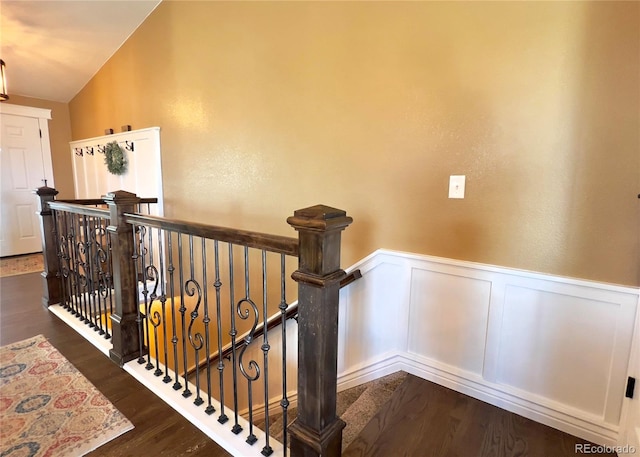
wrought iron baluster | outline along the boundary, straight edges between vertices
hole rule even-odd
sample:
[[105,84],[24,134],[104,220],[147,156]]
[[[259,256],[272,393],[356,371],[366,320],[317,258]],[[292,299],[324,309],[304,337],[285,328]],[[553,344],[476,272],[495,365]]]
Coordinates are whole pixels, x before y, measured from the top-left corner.
[[105,282],[104,263],[106,259],[106,254],[102,246],[104,239],[104,232],[103,219],[97,217],[95,227],[95,234],[94,239],[96,252],[95,253],[95,262],[97,269],[97,316],[98,332],[101,336],[105,334],[106,322],[106,301],[108,290],[105,286]]
[[236,344],[237,331],[235,317],[236,313],[235,292],[234,269],[234,256],[233,251],[234,245],[229,243],[228,247],[230,283],[230,315],[231,327],[229,334],[231,337],[231,349],[232,357],[231,364],[232,368],[233,390],[233,398],[234,424],[232,428],[232,432],[237,435],[243,430],[242,426],[239,424],[238,403],[238,379],[237,372],[238,362]]
[[[249,433],[246,440],[247,444],[253,444],[258,440],[253,431],[253,398],[252,383],[260,378],[260,370],[259,366],[255,360],[250,360],[246,368],[243,362],[244,354],[253,340],[259,317],[259,312],[257,307],[250,297],[249,272],[249,248],[245,246],[244,249],[245,285],[245,297],[238,302],[237,309],[238,316],[245,321],[250,318],[250,310],[253,311],[253,322],[251,330],[245,338],[244,345],[240,350],[239,359],[239,367],[242,374],[247,379],[248,401],[249,427]],[[248,305],[246,310],[242,311],[242,304]],[[254,372],[253,376],[250,371]]]
[[175,268],[173,262],[173,255],[172,232],[168,230],[167,235],[168,257],[169,289],[170,293],[172,324],[172,342],[174,362],[174,372],[175,380],[173,386],[174,391],[180,390],[182,386],[179,381],[178,354],[178,341],[176,319],[174,279]]
[[113,315],[113,299],[114,301],[112,286],[113,271],[112,256],[112,251],[111,238],[107,232],[106,227],[108,224],[108,220],[104,219],[105,227],[106,247],[107,245],[106,254],[106,264],[107,270],[105,279],[106,287],[108,291],[108,299],[109,303],[108,314],[109,316],[106,320],[106,331],[105,338],[110,339],[111,335],[109,331],[111,321],[110,316]]
[[81,222],[82,233],[83,238],[80,247],[80,251],[82,255],[82,261],[81,265],[83,272],[83,293],[84,305],[83,307],[84,323],[92,327],[91,316],[92,312],[91,307],[91,267],[90,242],[89,223],[86,215],[83,215]]
[[263,379],[264,391],[265,436],[265,445],[261,453],[266,456],[272,455],[273,450],[269,444],[270,436],[269,398],[268,377],[268,355],[270,348],[268,337],[268,331],[267,327],[268,315],[267,304],[268,300],[267,295],[267,275],[266,254],[266,250],[262,250],[262,274],[263,296],[263,342],[261,349],[263,352],[263,365],[264,375]]
[[199,370],[200,366],[199,359],[199,352],[204,345],[204,338],[200,332],[193,332],[193,326],[199,315],[199,309],[202,299],[202,288],[195,278],[194,266],[193,235],[189,234],[190,279],[185,284],[185,292],[188,296],[192,297],[197,294],[197,301],[195,306],[190,315],[190,323],[188,329],[188,336],[190,344],[194,350],[195,358],[195,363],[196,397],[193,403],[198,406],[205,402],[200,395],[200,389]]
[[179,310],[181,315],[182,333],[183,370],[185,388],[182,394],[183,398],[187,398],[193,394],[189,389],[188,376],[187,344],[186,341],[187,336],[186,323],[185,289],[184,274],[183,269],[184,267],[183,258],[182,233],[179,231],[178,236],[179,272],[180,280],[180,296],[181,306]]
[[77,317],[83,322],[85,318],[84,310],[85,310],[83,290],[85,283],[84,277],[81,273],[82,262],[81,251],[83,248],[82,234],[81,225],[79,221],[79,216],[75,215],[73,216],[74,226],[74,242],[75,264],[76,291],[77,313]]
[[[201,238],[201,250],[204,292],[204,308],[203,321],[205,328],[205,350],[206,364],[207,386],[207,407],[205,408],[205,412],[210,415],[215,411],[211,401],[212,397],[211,390],[211,363],[210,334],[210,330],[209,326],[210,322],[208,299],[207,265],[206,242],[206,238]],[[196,356],[196,364],[200,364],[199,360]]]
[[[138,327],[139,355],[137,362],[141,365],[145,363],[145,340],[147,331],[146,318],[146,303],[145,306],[145,314],[141,309],[140,296],[139,290],[136,290],[136,306],[137,310],[136,315],[136,322]],[[140,226],[134,226],[133,231],[133,245],[134,253],[132,257],[134,265],[136,281],[136,287],[139,288],[139,278],[144,274],[141,270],[141,247],[140,234],[142,227]]]
[[55,221],[57,226],[58,254],[57,252],[59,263],[59,274],[61,278],[61,288],[63,308],[71,312],[70,303],[69,274],[69,257],[68,242],[67,215],[63,212],[53,211]]
[[[147,350],[147,356],[145,361],[143,356],[142,364],[146,362],[145,369],[152,370],[154,367],[151,361],[151,344],[150,325],[153,326],[152,317],[150,314],[151,308],[151,304],[149,300],[148,277],[149,272],[147,268],[147,259],[148,249],[146,245],[145,239],[148,227],[140,225],[139,228],[139,241],[138,260],[142,274],[142,291],[144,308],[144,312],[142,321],[144,333],[144,343]],[[137,276],[138,282],[141,276]]]
[[100,267],[98,253],[98,228],[99,218],[93,217],[89,217],[89,231],[90,237],[89,241],[90,247],[89,251],[90,255],[91,273],[91,291],[93,310],[92,308],[91,319],[94,330],[100,334],[104,334],[104,330],[102,328],[102,324],[100,308],[100,301],[101,297],[99,293],[99,289],[100,285],[99,281],[100,275]]
[[164,251],[163,247],[164,243],[164,235],[159,227],[157,230],[158,240],[159,273],[160,286],[161,292],[160,298],[163,330],[163,342],[165,375],[163,379],[163,383],[168,383],[172,380],[169,374],[168,345],[167,338],[166,311],[166,304],[167,300],[164,267]]
[[222,424],[228,421],[228,418],[225,413],[224,398],[224,380],[223,378],[224,362],[222,355],[222,332],[221,299],[221,290],[222,284],[220,276],[219,247],[219,241],[214,239],[215,276],[214,286],[216,291],[216,314],[217,324],[218,346],[218,367],[219,380],[220,402],[220,414],[217,421]]
[[160,297],[158,294],[159,278],[158,270],[155,264],[154,254],[153,229],[151,226],[148,230],[148,238],[147,242],[148,246],[144,252],[149,252],[149,264],[145,269],[145,285],[148,280],[151,280],[153,284],[149,297],[149,301],[147,311],[147,318],[153,329],[153,342],[149,334],[149,350],[148,363],[145,368],[149,369],[153,369],[153,365],[151,362],[151,343],[154,347],[155,359],[155,367],[154,376],[162,376],[162,371],[159,365],[159,354],[160,344],[158,338],[158,329],[163,321],[159,312],[153,307]]
[[286,258],[284,254],[281,254],[280,268],[281,298],[279,308],[281,312],[281,334],[282,341],[281,345],[282,351],[282,399],[280,403],[282,408],[283,422],[283,447],[284,457],[287,457],[288,447],[288,435],[287,431],[288,419],[288,411],[289,403],[287,391],[287,349],[286,344],[287,338],[286,325],[288,305],[286,301]]
[[89,301],[89,307],[91,310],[91,324],[88,325],[99,333],[102,329],[100,321],[99,305],[98,286],[98,271],[99,267],[98,262],[97,248],[98,244],[97,235],[97,218],[93,217],[89,217],[88,224],[89,239],[87,241],[89,248],[89,270],[91,275],[89,281],[89,288],[91,291],[91,297]]

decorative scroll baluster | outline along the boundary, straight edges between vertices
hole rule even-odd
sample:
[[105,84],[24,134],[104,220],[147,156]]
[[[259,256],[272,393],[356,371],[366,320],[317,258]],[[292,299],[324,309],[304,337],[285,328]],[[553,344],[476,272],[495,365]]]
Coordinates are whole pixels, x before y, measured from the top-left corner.
[[178,233],[178,241],[180,288],[180,296],[181,306],[179,310],[181,315],[182,333],[183,366],[184,370],[183,372],[185,388],[182,395],[185,399],[192,395],[191,391],[189,390],[188,375],[187,344],[186,339],[187,337],[186,322],[185,289],[186,285],[184,278],[183,265],[184,267],[183,258],[182,233]]
[[[257,307],[250,297],[249,266],[249,254],[248,247],[244,246],[244,252],[245,280],[245,297],[238,302],[237,309],[238,316],[243,320],[247,320],[250,316],[250,310],[253,311],[253,315],[254,321],[251,329],[246,337],[244,346],[241,348],[239,356],[239,367],[242,374],[247,379],[248,401],[249,427],[249,434],[246,440],[247,443],[253,444],[258,440],[253,431],[253,398],[252,383],[260,378],[260,368],[255,360],[250,360],[246,368],[243,362],[244,354],[252,342],[259,319],[259,312]],[[248,309],[242,312],[242,304],[248,305]],[[255,371],[254,375],[250,374],[250,370]]]
[[[214,240],[214,247],[215,277],[214,285],[216,293],[216,308],[218,344],[218,354],[222,354],[222,332],[221,299],[221,291],[222,283],[220,277],[219,246],[218,240]],[[228,421],[228,418],[225,413],[224,396],[224,381],[223,377],[224,363],[223,357],[219,356],[218,361],[219,388],[220,394],[220,414],[217,421],[222,424]]]
[[172,323],[172,340],[174,363],[174,372],[175,380],[173,386],[174,391],[180,390],[182,386],[179,380],[178,355],[178,341],[176,319],[174,278],[175,268],[173,262],[173,255],[172,232],[168,231],[167,233],[168,247],[168,266],[171,307]]
[[91,321],[90,317],[92,313],[91,306],[91,276],[90,259],[89,226],[87,216],[83,215],[79,222],[82,235],[82,239],[79,246],[81,255],[82,279],[83,291],[82,289],[83,309],[83,322],[91,327]]
[[287,389],[287,337],[286,326],[288,305],[286,299],[286,259],[284,254],[281,254],[280,270],[281,294],[281,300],[279,306],[281,313],[281,328],[282,342],[281,346],[282,354],[282,399],[280,403],[282,408],[283,420],[283,447],[284,457],[286,457],[288,450],[288,434],[287,430],[288,420],[288,411],[289,403]]
[[[144,303],[145,309],[144,314],[141,309],[141,305],[139,302],[139,292],[136,291],[137,306],[136,321],[138,329],[139,341],[139,355],[137,362],[141,365],[145,363],[145,355],[144,346],[146,343],[147,324],[146,323],[146,303]],[[142,227],[139,226],[134,228],[133,233],[133,239],[134,253],[132,257],[134,268],[135,277],[139,278],[145,274],[141,270],[141,255],[142,243],[140,239]],[[144,289],[146,286],[146,280],[143,285]]]
[[67,237],[69,256],[69,292],[68,297],[71,314],[76,317],[80,317],[79,307],[79,303],[77,299],[78,291],[78,280],[76,259],[75,238],[75,223],[74,223],[76,216],[72,214],[67,214],[66,220],[68,239]]
[[[146,226],[139,226],[137,242],[139,247],[137,251],[136,262],[136,268],[140,268],[141,273],[143,302],[144,308],[144,312],[142,315],[142,324],[143,334],[140,335],[141,339],[144,335],[144,345],[147,349],[146,361],[143,355],[138,362],[142,364],[146,362],[145,369],[152,370],[154,367],[151,361],[151,346],[150,341],[151,337],[150,332],[151,329],[149,324],[155,328],[151,314],[150,293],[148,287],[148,279],[149,271],[146,264],[148,251],[145,241],[147,230]],[[140,274],[136,274],[136,277],[140,278]]]
[[97,228],[97,219],[93,217],[88,218],[88,222],[90,265],[91,276],[90,287],[90,291],[92,308],[90,325],[94,330],[100,334],[104,334],[104,330],[102,329],[100,305],[99,286],[99,262],[98,257]]
[[104,337],[108,339],[111,338],[110,325],[109,327],[110,317],[114,313],[113,292],[113,284],[112,251],[111,239],[106,230],[106,220],[105,222],[104,235],[106,243],[106,263],[105,286],[108,291],[108,316],[104,315],[106,320],[105,327],[106,333]]
[[[185,284],[185,291],[188,296],[193,297],[197,294],[197,301],[195,306],[190,315],[191,319],[188,329],[188,335],[189,341],[194,350],[196,371],[195,373],[196,385],[196,397],[193,403],[198,406],[205,402],[200,396],[199,361],[199,352],[204,345],[204,338],[200,332],[193,333],[193,327],[195,322],[199,315],[198,313],[202,298],[202,289],[199,283],[195,280],[194,265],[193,236],[189,234],[189,248],[190,270],[190,278]],[[186,368],[185,375],[186,377]]]
[[95,258],[95,222],[94,218],[85,216],[86,229],[87,239],[86,237],[87,264],[88,286],[89,290],[87,296],[89,303],[89,327],[95,329],[97,327],[96,323],[97,307],[96,305],[97,299],[95,279],[95,268],[96,264],[94,262]]
[[82,245],[82,240],[77,240],[76,233],[81,239],[81,232],[79,229],[78,216],[72,215],[74,250],[74,269],[75,287],[76,315],[82,321],[84,316],[83,311],[83,294],[82,290],[83,284],[83,277],[81,274],[80,269],[82,262],[80,248]]
[[[160,344],[158,340],[158,329],[163,321],[159,312],[154,308],[154,304],[162,297],[158,295],[159,279],[159,273],[157,268],[154,263],[153,236],[153,228],[149,228],[148,233],[148,246],[147,250],[149,254],[149,264],[145,269],[145,283],[150,279],[153,283],[153,287],[149,296],[148,321],[152,324],[154,337],[153,341],[155,357],[155,368],[154,375],[158,377],[162,375],[162,371],[159,365],[159,348]],[[153,365],[150,360],[151,350],[149,345],[149,363],[146,368],[153,369]],[[150,344],[152,344],[149,337]]]
[[233,244],[229,243],[228,252],[229,257],[230,291],[230,313],[231,327],[229,334],[231,337],[232,359],[231,364],[232,368],[233,390],[233,398],[234,424],[232,428],[232,432],[237,435],[244,429],[242,427],[239,423],[238,404],[238,377],[237,372],[238,362],[236,341],[237,331],[235,316],[236,314],[235,291],[234,272],[234,263]]
[[61,297],[63,306],[67,311],[71,312],[72,308],[70,304],[71,291],[70,282],[70,264],[69,233],[67,220],[68,218],[68,213],[62,212],[63,213],[55,212],[54,211],[59,243],[58,249],[59,267],[59,272],[61,276]]
[[96,250],[96,262],[98,269],[98,303],[99,333],[107,338],[109,334],[107,323],[107,301],[110,296],[110,290],[108,268],[108,252],[105,248],[105,235],[106,233],[104,224],[102,220],[98,220],[98,225],[95,236]]

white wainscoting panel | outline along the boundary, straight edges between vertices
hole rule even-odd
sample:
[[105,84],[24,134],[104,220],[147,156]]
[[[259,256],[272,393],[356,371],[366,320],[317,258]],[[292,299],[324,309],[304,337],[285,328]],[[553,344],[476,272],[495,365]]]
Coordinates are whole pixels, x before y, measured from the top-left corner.
[[613,445],[617,442],[639,293],[638,289],[455,260],[383,250],[378,250],[350,269],[360,268],[364,277],[341,291],[339,343],[339,391],[401,369],[511,411],[600,444]]
[[489,281],[416,268],[413,267],[410,288],[411,297],[408,334],[408,352],[420,355],[441,363],[447,364],[478,375],[482,375],[491,285]]

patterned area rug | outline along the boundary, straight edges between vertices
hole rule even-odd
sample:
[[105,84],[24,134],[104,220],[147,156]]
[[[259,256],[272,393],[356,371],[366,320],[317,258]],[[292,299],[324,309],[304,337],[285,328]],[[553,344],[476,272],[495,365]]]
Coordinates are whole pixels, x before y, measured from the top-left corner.
[[36,272],[42,272],[44,269],[43,260],[43,256],[40,252],[35,254],[31,254],[0,258],[0,277],[4,277]]
[[0,348],[0,456],[24,457],[47,456],[82,456],[133,428],[132,424],[67,360],[41,335]]

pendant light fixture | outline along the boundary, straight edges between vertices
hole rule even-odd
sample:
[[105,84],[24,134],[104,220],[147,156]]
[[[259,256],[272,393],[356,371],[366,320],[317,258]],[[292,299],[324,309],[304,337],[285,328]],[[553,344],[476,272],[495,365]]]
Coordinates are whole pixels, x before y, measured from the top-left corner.
[[6,74],[5,63],[1,58],[0,61],[0,85],[1,83],[0,92],[0,101],[5,101],[9,99],[7,88]]

